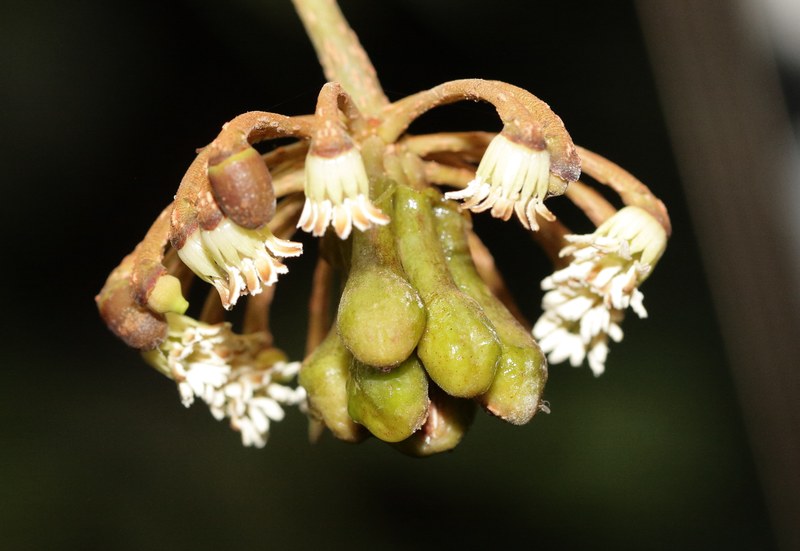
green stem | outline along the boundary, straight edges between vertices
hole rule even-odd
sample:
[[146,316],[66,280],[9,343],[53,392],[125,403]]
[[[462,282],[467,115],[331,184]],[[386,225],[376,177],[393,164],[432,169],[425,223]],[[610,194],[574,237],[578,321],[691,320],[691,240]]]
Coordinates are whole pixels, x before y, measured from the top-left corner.
[[342,14],[335,0],[292,0],[315,49],[327,80],[341,84],[361,111],[368,116],[377,114],[388,102],[377,78],[376,72],[363,48]]

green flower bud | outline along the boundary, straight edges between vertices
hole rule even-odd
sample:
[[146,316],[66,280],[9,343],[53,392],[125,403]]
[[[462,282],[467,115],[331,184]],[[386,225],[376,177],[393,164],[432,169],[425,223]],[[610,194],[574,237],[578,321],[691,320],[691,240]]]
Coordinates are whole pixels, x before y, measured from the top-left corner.
[[436,225],[450,272],[455,282],[462,291],[476,300],[492,323],[499,337],[502,352],[493,383],[489,390],[477,399],[489,412],[511,423],[519,425],[527,423],[538,410],[542,392],[547,378],[547,365],[544,355],[531,335],[493,294],[478,274],[471,257],[466,234],[467,222],[451,201],[439,202],[434,209]]
[[328,335],[315,351],[304,361],[298,377],[299,384],[306,389],[308,400],[309,412],[312,418],[312,431],[314,420],[322,422],[339,439],[351,442],[358,442],[366,436],[364,429],[353,421],[347,411],[347,386],[348,372],[352,357],[339,339],[336,329],[332,328]]
[[183,296],[181,290],[181,283],[177,278],[171,275],[165,274],[158,278],[147,300],[148,307],[155,312],[163,314],[168,312],[180,314],[185,313],[189,305]]
[[348,408],[351,417],[357,422],[367,427],[372,434],[387,442],[397,442],[407,438],[422,426],[428,416],[428,379],[417,356],[413,355],[391,371],[383,371],[364,364],[354,359],[350,369],[350,377],[347,384]]
[[359,361],[383,368],[395,366],[411,355],[425,328],[425,312],[421,299],[411,285],[398,273],[384,266],[371,266],[361,270],[353,270],[348,280],[339,305],[338,325],[341,337],[346,346]]
[[[353,249],[350,273],[339,304],[337,325],[344,344],[358,360],[366,364],[382,368],[395,366],[411,355],[424,330],[426,316],[423,304],[417,292],[404,277],[395,248],[394,236],[389,226],[378,226],[353,235]],[[380,203],[383,208],[391,209],[391,201],[389,197]]]
[[434,225],[434,219],[429,198],[424,194],[400,185],[396,193],[395,216],[397,246],[401,261],[410,281],[419,292],[427,310],[428,320],[416,351],[432,380],[451,396],[472,397],[485,393],[492,384],[501,350],[497,335],[491,323],[477,303],[457,288],[449,271]]

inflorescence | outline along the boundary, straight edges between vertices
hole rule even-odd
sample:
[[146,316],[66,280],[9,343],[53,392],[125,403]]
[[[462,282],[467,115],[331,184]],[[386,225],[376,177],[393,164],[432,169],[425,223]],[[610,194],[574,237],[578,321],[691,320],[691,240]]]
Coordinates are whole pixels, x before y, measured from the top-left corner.
[[[596,376],[605,371],[610,341],[621,342],[623,316],[630,307],[640,319],[647,316],[640,287],[663,253],[671,229],[665,208],[640,181],[600,156],[574,145],[562,122],[546,104],[528,92],[502,82],[470,79],[450,82],[366,112],[359,110],[360,99],[333,81],[322,87],[314,115],[291,117],[265,112],[248,112],[227,123],[215,140],[197,155],[170,203],[135,250],[112,272],[96,300],[105,322],[125,343],[142,351],[146,361],[175,383],[183,405],[204,401],[216,419],[227,418],[247,446],[264,447],[272,423],[283,419],[286,407],[296,406],[308,416],[313,439],[327,429],[341,440],[356,442],[372,434],[409,454],[426,455],[452,449],[462,438],[478,406],[512,424],[523,424],[548,407],[542,398],[549,364],[588,365]],[[472,229],[470,210],[506,221],[514,216],[550,256],[556,270],[541,281],[543,313],[531,328],[510,297],[489,251]],[[271,342],[270,307],[279,278],[289,271],[286,259],[302,254],[302,244],[290,240],[297,228],[322,238],[310,301],[306,359],[292,362]],[[505,127],[496,135],[480,132],[407,135],[411,121],[440,104],[476,99],[492,104]],[[598,229],[587,235],[574,235],[544,203],[562,194],[583,211]],[[187,316],[187,293],[194,276],[214,286],[196,319]],[[582,172],[619,193],[623,207],[619,210],[579,178]],[[226,311],[244,300],[246,309],[240,334],[225,319]],[[295,138],[296,142],[261,155],[252,144],[278,138]]]

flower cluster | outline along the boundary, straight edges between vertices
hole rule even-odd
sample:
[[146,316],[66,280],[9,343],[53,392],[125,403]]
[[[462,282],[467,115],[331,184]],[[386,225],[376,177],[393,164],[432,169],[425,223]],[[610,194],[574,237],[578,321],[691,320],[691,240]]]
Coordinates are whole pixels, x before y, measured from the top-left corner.
[[229,418],[231,427],[241,433],[244,446],[262,447],[266,444],[271,421],[281,421],[284,417],[283,406],[295,406],[305,402],[305,390],[301,387],[293,388],[287,385],[297,374],[300,366],[299,362],[276,361],[275,355],[264,348],[264,334],[237,335],[227,323],[212,325],[201,323],[185,316],[167,314],[169,330],[167,337],[159,347],[144,354],[145,358],[160,371],[176,381],[183,406],[190,407],[198,397],[207,404],[213,416],[218,420]]
[[560,255],[573,257],[569,265],[544,279],[540,287],[546,291],[542,303],[544,312],[533,328],[533,333],[552,364],[567,360],[577,368],[586,358],[594,374],[598,376],[604,372],[609,340],[620,342],[623,334],[620,324],[624,317],[624,310],[630,307],[641,319],[648,316],[643,304],[643,294],[638,288],[663,252],[666,242],[665,232],[655,219],[642,209],[635,207],[625,207],[590,235],[567,235],[566,239],[569,245],[563,248]]
[[[370,434],[410,454],[422,456],[451,450],[461,441],[479,407],[505,422],[521,426],[549,407],[543,397],[550,363],[588,364],[596,376],[605,370],[609,341],[621,341],[624,312],[630,307],[640,317],[647,316],[640,287],[665,249],[669,223],[667,211],[640,181],[609,161],[574,144],[562,121],[542,99],[508,83],[479,79],[453,80],[390,103],[334,2],[295,2],[325,53],[321,57],[330,81],[321,88],[313,114],[293,116],[251,110],[232,119],[190,165],[175,195],[134,251],[112,272],[96,299],[102,317],[113,331],[164,375],[176,382],[183,405],[205,401],[216,420],[227,418],[246,446],[264,447],[272,423],[284,419],[284,407],[296,406],[309,417],[312,440],[325,429],[341,440],[358,442]],[[543,280],[543,314],[531,329],[506,289],[488,248],[480,241],[464,211],[485,212],[505,221],[515,215],[558,266],[568,257],[570,263]],[[302,244],[289,240],[298,228],[321,238],[309,301],[292,307],[309,313],[305,359],[292,363],[272,344],[270,310],[278,276],[289,271],[282,259],[302,254]],[[408,135],[412,123],[430,109],[464,100],[490,102],[504,126],[500,133],[470,132]],[[599,228],[591,235],[573,235],[544,203],[565,194]],[[212,286],[196,320],[183,315],[191,308],[184,295],[195,275]],[[619,194],[626,207],[619,210],[579,180],[582,171]],[[247,294],[242,335],[221,319]],[[260,141],[291,138],[296,142],[261,153],[253,145]]]

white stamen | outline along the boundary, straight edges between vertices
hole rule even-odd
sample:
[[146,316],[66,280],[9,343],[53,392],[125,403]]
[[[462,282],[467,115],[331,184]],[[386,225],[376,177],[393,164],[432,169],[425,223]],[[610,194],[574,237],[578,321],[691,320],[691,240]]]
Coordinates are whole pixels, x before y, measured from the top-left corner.
[[347,239],[352,231],[353,226],[362,231],[368,229],[374,225],[386,225],[390,218],[369,201],[369,183],[361,156],[357,148],[353,147],[335,157],[323,157],[312,152],[307,155],[305,167],[305,188],[306,200],[297,227],[318,236],[322,236],[331,224],[340,239]]
[[233,428],[241,432],[242,441],[245,446],[263,447],[266,443],[271,421],[281,421],[285,415],[283,406],[304,405],[306,392],[301,387],[293,388],[286,385],[299,372],[300,362],[265,364],[259,353],[264,350],[264,334],[238,335],[232,332],[229,324],[206,325],[184,316],[168,314],[168,336],[155,353],[149,353],[146,357],[158,369],[176,380],[182,403],[188,407],[198,398],[206,402],[212,415],[218,420],[229,417]]
[[630,307],[641,319],[647,317],[642,294],[638,287],[649,274],[655,261],[662,255],[666,242],[666,235],[660,225],[648,213],[636,207],[627,207],[621,210],[590,235],[569,235],[565,237],[568,244],[560,253],[560,257],[572,256],[571,264],[542,280],[541,288],[546,291],[542,301],[544,312],[533,328],[533,333],[552,364],[568,360],[574,366],[579,366],[586,358],[594,374],[598,376],[604,372],[608,351],[608,339],[617,342],[622,341],[623,333],[620,324],[624,316],[624,310]]
[[487,148],[476,172],[475,178],[462,190],[445,193],[445,199],[464,200],[462,207],[475,212],[483,212],[489,210],[494,217],[507,220],[515,213],[524,227],[534,231],[538,230],[537,215],[549,220],[555,219],[551,212],[545,207],[543,202],[549,192],[550,170],[550,156],[547,150],[538,151],[510,140],[501,133],[493,139]]

